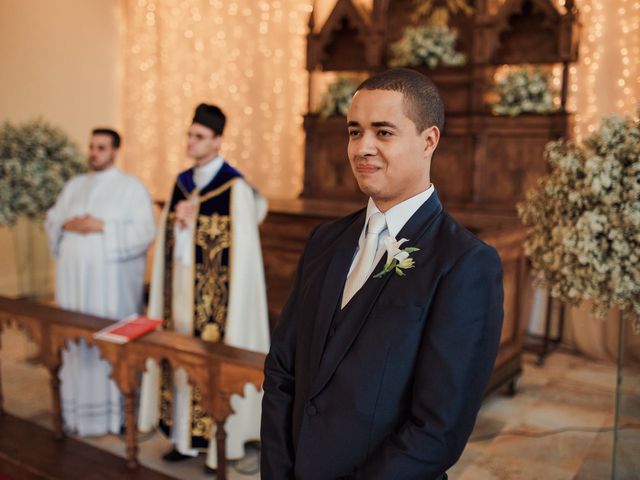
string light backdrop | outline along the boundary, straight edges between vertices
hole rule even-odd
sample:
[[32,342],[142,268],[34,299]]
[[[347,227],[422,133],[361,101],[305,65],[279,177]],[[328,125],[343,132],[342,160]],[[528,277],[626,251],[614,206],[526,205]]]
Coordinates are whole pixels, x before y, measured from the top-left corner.
[[228,117],[222,154],[245,174],[249,181],[269,196],[294,196],[301,189],[303,148],[302,116],[305,112],[307,93],[307,77],[305,66],[307,21],[311,8],[311,1],[289,0],[137,0],[123,3],[126,27],[124,32],[123,125],[127,144],[125,168],[139,176],[149,187],[154,198],[166,198],[176,173],[192,164],[184,152],[186,133],[196,105],[203,101],[218,104]]
[[[125,168],[138,176],[147,184],[154,198],[166,198],[176,174],[191,163],[184,153],[185,135],[196,105],[203,101],[219,104],[228,117],[222,154],[267,196],[293,199],[302,188],[304,155],[302,122],[307,102],[307,73],[305,67],[307,23],[314,0],[132,0],[122,2],[124,23],[123,42],[123,90],[122,121],[126,144]],[[597,126],[602,116],[615,112],[634,115],[640,94],[640,0],[576,0],[583,26],[579,63],[571,68],[569,110],[576,112],[575,134],[579,139]],[[320,24],[329,13],[336,0],[315,0]],[[496,8],[505,0],[491,0],[491,8]],[[357,0],[370,9],[372,0]],[[565,0],[556,0],[561,7]]]
[[576,78],[572,87],[574,92],[572,109],[576,112],[576,135],[579,137],[590,134],[598,125],[602,116],[612,113],[619,113],[634,116],[637,112],[637,106],[640,99],[640,0],[584,0],[577,5],[584,10],[582,44],[586,47],[581,52],[581,61],[575,70]]

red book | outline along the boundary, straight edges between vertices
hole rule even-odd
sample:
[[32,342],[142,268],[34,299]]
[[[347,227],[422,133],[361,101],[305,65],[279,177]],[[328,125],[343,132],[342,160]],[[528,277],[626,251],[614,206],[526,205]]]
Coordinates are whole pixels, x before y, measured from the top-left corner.
[[117,322],[93,334],[95,338],[121,344],[126,343],[154,330],[161,326],[164,320],[159,319],[151,319],[143,315],[135,315]]

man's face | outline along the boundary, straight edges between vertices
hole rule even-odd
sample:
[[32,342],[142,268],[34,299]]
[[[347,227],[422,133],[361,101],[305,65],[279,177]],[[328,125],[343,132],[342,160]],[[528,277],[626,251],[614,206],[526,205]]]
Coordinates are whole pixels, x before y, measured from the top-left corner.
[[112,137],[110,135],[102,134],[94,134],[91,138],[89,148],[88,160],[91,170],[96,171],[102,171],[113,165],[119,149],[113,147]]
[[379,209],[384,212],[395,205],[427,189],[430,184],[430,161],[439,139],[439,130],[435,127],[429,127],[419,134],[413,121],[404,114],[404,97],[401,92],[382,90],[360,90],[355,94],[347,116],[349,137],[348,156],[352,170],[362,192],[371,197]]
[[219,152],[222,141],[222,136],[214,134],[213,130],[198,123],[193,123],[189,128],[187,134],[187,155],[195,160],[197,164],[202,164],[207,162],[216,156]]

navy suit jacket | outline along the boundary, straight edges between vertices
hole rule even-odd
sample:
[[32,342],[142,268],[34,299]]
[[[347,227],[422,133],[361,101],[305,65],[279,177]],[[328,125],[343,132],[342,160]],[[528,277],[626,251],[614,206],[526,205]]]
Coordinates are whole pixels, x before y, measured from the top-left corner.
[[[345,281],[366,216],[363,210],[329,224],[320,225],[311,233],[300,261],[292,290],[272,337],[272,345],[265,364],[264,396],[261,429],[262,447],[261,476],[262,480],[409,479],[427,480],[445,478],[445,471],[458,460],[471,433],[497,354],[503,314],[502,267],[497,253],[446,214],[435,192],[408,221],[397,237],[410,239],[405,245],[421,249],[411,255],[416,265],[402,277],[392,272],[379,279],[369,278],[348,304],[334,333],[335,318]],[[380,271],[386,258],[382,259],[373,273]]]

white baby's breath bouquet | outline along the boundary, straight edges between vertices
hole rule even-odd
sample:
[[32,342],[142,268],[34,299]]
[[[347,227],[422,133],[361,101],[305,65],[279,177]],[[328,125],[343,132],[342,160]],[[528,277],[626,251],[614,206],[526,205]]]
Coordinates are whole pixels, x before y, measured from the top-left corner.
[[328,86],[327,90],[324,95],[318,112],[321,118],[326,118],[333,115],[346,116],[354,94],[361,81],[355,78],[341,76]]
[[463,53],[455,51],[455,46],[457,38],[457,31],[441,24],[428,24],[423,26],[413,27],[408,27],[404,30],[402,38],[390,46],[390,54],[389,67],[426,66],[432,70],[440,65],[449,66],[458,66],[466,64],[466,57]]
[[551,166],[551,172],[540,180],[538,188],[528,193],[525,201],[518,205],[518,212],[524,223],[530,226],[524,252],[531,260],[534,270],[542,273],[543,283],[549,287],[552,296],[570,304],[576,304],[583,300],[593,300],[595,313],[601,317],[615,305],[633,318],[636,332],[640,331],[640,121],[612,115],[604,120],[600,128],[581,145],[570,142],[556,141],[547,145],[546,156]]
[[541,114],[553,112],[553,95],[549,83],[549,76],[541,70],[537,68],[532,71],[528,67],[523,66],[510,71],[496,83],[495,90],[500,100],[492,105],[492,112],[496,115],[507,115],[514,116],[524,113],[536,113]]
[[16,125],[6,122],[0,126],[0,225],[14,225],[19,215],[34,219],[41,217],[54,203],[64,184],[69,178],[86,169],[85,164],[77,148],[63,131],[39,119]]

